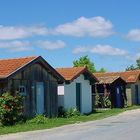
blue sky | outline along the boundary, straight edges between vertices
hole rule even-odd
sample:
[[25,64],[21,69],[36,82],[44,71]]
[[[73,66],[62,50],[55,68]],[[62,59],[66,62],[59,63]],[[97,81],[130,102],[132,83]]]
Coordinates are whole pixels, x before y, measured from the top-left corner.
[[103,67],[109,71],[122,71],[128,66],[134,63],[136,59],[140,57],[140,7],[140,0],[11,0],[13,1],[5,0],[0,0],[1,4],[0,5],[0,58],[6,58],[27,56],[40,55],[44,57],[52,66],[57,67],[67,67],[72,66],[72,61],[84,55],[88,55],[93,62],[94,62],[97,69]]

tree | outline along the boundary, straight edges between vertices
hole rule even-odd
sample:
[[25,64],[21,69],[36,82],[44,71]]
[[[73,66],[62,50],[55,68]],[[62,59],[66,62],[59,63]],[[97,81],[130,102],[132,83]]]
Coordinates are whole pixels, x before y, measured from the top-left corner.
[[94,72],[96,72],[95,66],[93,62],[89,59],[87,55],[85,56],[80,57],[78,60],[73,61],[73,66],[76,67],[81,67],[79,66],[83,67],[81,66],[86,66],[90,72],[91,70],[92,74]]
[[140,69],[140,58],[136,60],[137,69]]
[[106,72],[107,71],[103,68],[102,68],[98,71],[102,73]]
[[136,66],[133,65],[133,64],[127,67],[126,70],[127,71],[131,70],[135,70],[140,69],[140,59],[139,57],[136,61]]
[[127,67],[126,70],[126,71],[135,70],[136,70],[136,67],[133,65],[131,65]]

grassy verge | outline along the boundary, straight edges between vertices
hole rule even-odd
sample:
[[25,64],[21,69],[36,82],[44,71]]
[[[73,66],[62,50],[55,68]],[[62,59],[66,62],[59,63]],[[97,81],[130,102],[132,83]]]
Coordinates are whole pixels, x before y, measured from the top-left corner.
[[0,135],[5,134],[11,133],[22,132],[34,130],[47,129],[60,126],[64,125],[71,124],[79,122],[83,122],[96,120],[105,118],[111,116],[116,115],[123,112],[127,110],[137,109],[140,108],[140,106],[133,106],[131,107],[120,109],[102,110],[95,110],[97,111],[89,115],[84,115],[76,117],[68,118],[58,118],[48,119],[48,122],[44,124],[28,123],[20,124],[16,124],[18,125],[5,127],[0,126]]

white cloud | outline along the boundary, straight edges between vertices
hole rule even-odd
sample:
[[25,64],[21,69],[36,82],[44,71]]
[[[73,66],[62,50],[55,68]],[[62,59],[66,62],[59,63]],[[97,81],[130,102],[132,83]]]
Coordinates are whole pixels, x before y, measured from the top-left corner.
[[117,48],[113,48],[112,46],[108,45],[103,45],[97,44],[99,45],[91,46],[80,46],[74,49],[73,52],[73,53],[77,54],[75,53],[81,53],[88,52],[101,55],[117,56],[122,56],[127,55],[128,52],[124,50]]
[[11,40],[24,38],[36,35],[44,35],[48,34],[48,31],[46,27],[42,26],[27,26],[29,27],[25,26],[6,26],[0,25],[0,40]]
[[113,30],[113,26],[111,22],[103,17],[98,16],[98,17],[87,18],[85,17],[81,17],[71,22],[65,24],[61,24],[51,29],[52,28],[48,28],[45,26],[8,26],[0,25],[0,40],[12,40],[25,38],[33,36],[44,35],[66,35],[78,37],[90,36],[91,37],[106,37],[111,35],[114,33]]
[[49,50],[54,50],[64,48],[66,46],[65,42],[61,41],[62,40],[59,40],[55,41],[38,41],[37,44],[38,46],[44,49]]
[[140,58],[140,52],[137,52],[139,53],[129,55],[126,57],[127,59],[135,62],[136,60]]
[[131,30],[130,30],[126,36],[126,39],[134,41],[140,41],[140,29],[133,29]]
[[28,41],[23,41],[15,40],[13,41],[0,41],[0,49],[4,49],[11,52],[19,52],[32,50],[34,48],[31,46],[36,46],[43,49],[50,50],[54,50],[64,48],[66,46],[65,42],[61,41],[62,40],[52,41],[36,41],[32,42]]
[[106,37],[111,35],[115,32],[113,32],[113,27],[112,23],[108,20],[105,19],[105,18],[98,16],[99,17],[95,17],[89,18],[81,17],[76,20],[75,20],[72,22],[64,24],[58,26],[54,29],[52,31],[53,34],[62,35],[60,34],[65,35],[66,35],[78,37],[90,36],[91,37]]
[[0,43],[0,49],[4,49],[8,51],[15,52],[19,52],[31,50],[31,43],[27,41],[22,42],[24,41],[9,41],[5,42],[7,41],[3,41],[1,42]]

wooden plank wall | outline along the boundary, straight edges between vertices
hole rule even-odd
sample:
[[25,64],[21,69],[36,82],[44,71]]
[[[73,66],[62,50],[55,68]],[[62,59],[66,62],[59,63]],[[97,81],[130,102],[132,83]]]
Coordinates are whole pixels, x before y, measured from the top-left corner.
[[26,88],[27,95],[24,100],[24,110],[26,115],[35,115],[36,111],[36,82],[43,82],[44,84],[44,92],[45,92],[44,96],[44,100],[45,114],[50,117],[58,116],[57,115],[58,111],[57,94],[57,81],[52,75],[52,74],[47,71],[42,65],[38,64],[33,64],[33,65],[27,68],[23,71],[17,74],[13,77],[9,79],[8,78],[7,90],[12,91],[17,91],[19,90],[19,86],[25,86]]

